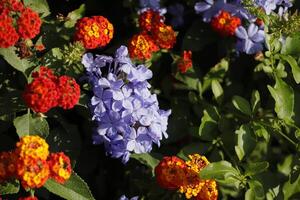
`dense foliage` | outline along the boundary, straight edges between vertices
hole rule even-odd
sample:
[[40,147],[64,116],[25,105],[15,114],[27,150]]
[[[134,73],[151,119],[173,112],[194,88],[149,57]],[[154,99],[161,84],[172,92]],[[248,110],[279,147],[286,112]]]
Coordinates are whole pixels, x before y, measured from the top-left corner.
[[297,10],[299,2],[290,0],[126,0],[113,2],[89,0],[85,1],[45,0],[0,0],[0,199],[16,199],[20,200],[55,199],[81,200],[106,199],[134,200],[143,199],[185,199],[206,200],[227,199],[266,200],[300,199],[300,109],[300,16]]

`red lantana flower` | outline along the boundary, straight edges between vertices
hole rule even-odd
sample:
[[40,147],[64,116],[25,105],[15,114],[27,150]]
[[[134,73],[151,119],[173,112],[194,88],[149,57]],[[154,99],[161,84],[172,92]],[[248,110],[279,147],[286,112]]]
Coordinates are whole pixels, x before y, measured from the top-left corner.
[[158,23],[162,21],[164,17],[160,16],[159,12],[155,11],[151,9],[149,9],[143,12],[139,15],[139,26],[142,32],[151,32],[153,26]]
[[155,168],[155,176],[157,181],[160,186],[161,187],[167,189],[179,189],[180,187],[184,182],[186,176],[185,174],[185,170],[187,167],[186,163],[181,159],[175,156],[170,156],[172,157],[164,157],[160,162]]
[[241,21],[240,18],[233,16],[228,12],[224,11],[221,11],[219,15],[211,20],[211,25],[214,30],[223,36],[233,36],[237,27],[241,25]]
[[71,167],[70,158],[63,153],[64,152],[61,152],[57,153],[51,153],[48,159],[48,163],[50,167],[50,177],[52,178],[59,183],[63,184],[64,182],[70,178],[72,171]]
[[186,73],[192,66],[193,65],[192,60],[192,52],[190,51],[184,51],[182,54],[182,56],[179,60],[177,64],[178,68],[178,70],[182,73]]
[[153,40],[149,35],[142,33],[141,34],[137,34],[133,36],[129,42],[128,47],[130,57],[134,59],[145,60],[150,59],[153,53],[158,51],[159,49],[158,47],[154,42]]
[[15,45],[19,38],[19,36],[13,26],[13,19],[6,14],[5,13],[1,13],[0,16],[0,48],[7,48],[11,46]]
[[153,38],[156,44],[161,48],[165,49],[169,49],[173,48],[173,47],[176,42],[176,34],[172,27],[161,22],[154,25],[152,33],[153,37]]
[[58,87],[60,95],[60,97],[58,100],[58,106],[59,106],[65,109],[70,109],[74,107],[78,102],[80,97],[80,87],[76,82],[74,78],[66,76],[60,76],[58,82]]
[[18,32],[21,38],[27,39],[31,39],[35,37],[40,32],[40,28],[42,23],[40,18],[38,14],[29,8],[25,8],[23,12],[21,14],[17,22],[18,26]]
[[105,17],[101,16],[94,16],[92,17],[85,17],[81,19],[76,23],[75,40],[78,41],[82,42],[82,43],[86,49],[94,49],[99,47],[103,47],[107,45],[113,37],[113,33],[114,31],[113,26]]

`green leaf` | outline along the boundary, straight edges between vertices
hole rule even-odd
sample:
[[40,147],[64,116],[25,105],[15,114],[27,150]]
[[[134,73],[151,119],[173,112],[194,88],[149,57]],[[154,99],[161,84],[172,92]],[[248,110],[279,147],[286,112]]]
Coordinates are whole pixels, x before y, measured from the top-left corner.
[[222,97],[224,92],[222,87],[218,80],[214,79],[213,79],[211,83],[212,91],[216,100],[219,102],[220,101]]
[[[215,162],[208,164],[205,168],[200,171],[200,178],[205,179],[214,179],[217,181],[222,181],[226,179],[224,178],[228,178],[228,176],[235,178],[237,178],[241,176],[239,172],[227,161],[218,161],[220,162]],[[238,181],[238,180],[239,179],[235,180]]]
[[235,108],[245,114],[249,116],[251,116],[252,112],[251,111],[250,105],[248,101],[242,97],[238,96],[234,96],[232,102]]
[[255,134],[257,137],[261,137],[265,139],[266,142],[267,140],[267,143],[270,139],[270,135],[266,128],[260,124],[258,123],[254,123],[256,122],[252,123],[252,129],[253,129]]
[[252,93],[251,98],[251,104],[252,112],[255,114],[258,110],[260,106],[260,95],[258,91],[256,90],[255,89]]
[[15,47],[12,47],[8,48],[0,48],[0,55],[2,55],[5,60],[13,67],[17,70],[23,72],[25,75],[26,70],[27,70],[33,66],[29,61],[25,59],[20,59],[22,58],[18,57],[15,51],[16,49]]
[[283,189],[282,189],[284,196],[284,200],[289,200],[291,196],[293,196],[295,194],[300,192],[300,186],[299,188],[300,182],[300,175],[298,175],[298,178],[294,181],[292,181],[292,177],[290,177],[290,179],[283,185]]
[[293,122],[292,118],[294,114],[293,110],[294,108],[294,93],[293,88],[288,85],[281,79],[276,77],[276,83],[274,87],[272,87],[268,85],[268,88],[272,96],[275,101],[275,111],[280,119],[282,119],[288,122]]
[[48,179],[44,186],[46,189],[55,194],[65,199],[70,200],[95,200],[88,186],[85,182],[85,181],[80,178],[77,174],[73,172],[70,178],[66,183],[62,184],[57,183],[57,182],[52,179]]
[[66,28],[70,28],[74,27],[78,19],[82,18],[84,16],[85,8],[85,4],[82,4],[78,9],[71,11],[73,12],[68,13],[67,18],[67,20],[64,24],[64,25]]
[[154,175],[154,170],[157,165],[159,164],[160,160],[163,157],[159,154],[151,153],[145,153],[141,154],[133,154],[132,153],[131,158],[133,158],[137,160],[143,164],[147,166],[152,170],[152,171]]
[[205,143],[193,143],[188,145],[184,147],[183,147],[177,155],[179,157],[185,160],[188,160],[188,157],[189,155],[197,153],[197,154],[204,155],[208,149],[208,145]]
[[235,132],[237,135],[237,144],[235,147],[235,151],[240,161],[241,160],[244,158],[245,154],[246,155],[250,154],[253,150],[255,148],[256,142],[255,138],[253,136],[253,131],[249,125],[248,124],[244,124]]
[[297,34],[296,34],[292,37],[287,37],[282,48],[281,54],[282,53],[286,55],[290,55],[299,57],[300,53],[300,36],[298,32]]
[[22,137],[26,135],[38,135],[44,138],[45,138],[48,136],[49,132],[49,127],[47,122],[45,118],[37,116],[32,116],[32,114],[30,113],[28,113],[24,115],[16,118],[15,119],[13,123],[16,129],[17,133],[19,137]]
[[297,62],[292,56],[288,55],[281,55],[280,57],[284,60],[288,62],[291,67],[293,76],[296,83],[299,84],[300,82],[300,68],[297,63]]
[[200,91],[202,86],[201,87],[201,83],[198,78],[197,75],[193,69],[192,69],[187,72],[188,73],[183,74],[179,73],[180,72],[176,73],[175,78],[180,81],[184,83],[188,88],[189,89],[193,90]]
[[245,200],[261,200],[265,199],[264,189],[262,184],[259,181],[255,180],[249,180],[248,183],[250,188],[249,188],[245,194]]
[[35,11],[43,15],[41,16],[44,17],[45,17],[49,15],[50,13],[49,6],[47,2],[47,0],[23,0],[25,6],[29,7]]
[[247,176],[251,176],[264,172],[269,167],[269,163],[265,161],[261,162],[251,163],[248,163],[245,167],[245,175]]
[[20,186],[19,181],[15,180],[14,181],[4,182],[3,181],[0,185],[0,195],[14,194],[19,192]]
[[203,111],[203,115],[201,119],[201,123],[199,129],[199,135],[201,139],[210,141],[214,139],[216,136],[218,132],[218,121],[220,117],[220,116],[215,106],[210,108],[208,106],[207,109]]
[[219,63],[218,63],[213,67],[211,68],[209,72],[205,75],[203,83],[203,91],[201,91],[202,93],[208,89],[211,88],[212,80],[216,80],[220,82],[219,83],[223,81],[224,76],[225,77],[227,70],[228,72],[229,66],[229,62],[227,59],[223,58],[224,59],[221,59]]
[[287,176],[291,173],[293,165],[292,166],[293,160],[293,155],[289,155],[287,156],[286,156],[284,160],[281,164],[279,162],[277,165],[278,172],[280,172],[286,176]]

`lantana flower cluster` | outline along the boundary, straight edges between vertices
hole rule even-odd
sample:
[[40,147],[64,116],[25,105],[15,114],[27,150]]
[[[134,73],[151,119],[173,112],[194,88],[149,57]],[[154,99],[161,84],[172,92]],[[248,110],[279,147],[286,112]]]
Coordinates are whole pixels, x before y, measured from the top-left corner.
[[187,50],[183,51],[182,55],[181,56],[177,62],[178,71],[182,72],[180,73],[186,73],[191,67],[192,69],[193,64],[192,61],[192,51],[185,51]]
[[[224,0],[204,0],[195,4],[195,11],[202,14],[203,21],[211,24],[212,28],[223,36],[235,36],[237,40],[236,47],[237,51],[244,52],[248,54],[254,54],[262,51],[265,43],[264,23],[262,23],[262,19],[258,19],[257,17],[252,15],[245,9],[240,1],[232,1],[228,3]],[[265,11],[266,15],[275,14],[275,11],[278,11],[277,15],[281,16],[287,12],[288,8],[292,6],[292,3],[288,0],[253,0],[254,6],[258,7]]]
[[114,31],[113,26],[108,20],[108,19],[102,16],[94,16],[90,17],[85,17],[77,21],[76,26],[75,37],[75,41],[77,41],[81,42],[86,49],[93,49],[106,46],[111,40],[113,36]]
[[199,174],[200,171],[210,163],[205,157],[198,154],[189,155],[189,160],[185,161],[175,156],[170,156],[164,157],[156,167],[155,172],[156,179],[161,188],[172,190],[177,190],[181,193],[184,193],[187,199],[204,200],[216,200],[218,197],[217,183],[213,180],[206,180],[200,179]]
[[121,46],[116,52],[114,57],[99,55],[95,57],[90,53],[84,55],[82,60],[87,72],[87,78],[92,88],[93,94],[90,104],[91,113],[97,127],[93,139],[95,144],[104,143],[107,153],[116,158],[122,158],[122,162],[126,163],[129,159],[131,153],[144,153],[152,151],[152,143],[160,145],[160,140],[168,136],[166,132],[168,121],[168,117],[172,111],[160,110],[156,94],[152,94],[150,90],[151,86],[147,80],[152,77],[152,72],[143,65],[135,66],[129,57],[127,47]]
[[0,48],[7,48],[16,44],[19,39],[31,39],[35,37],[39,33],[42,22],[38,14],[29,7],[25,7],[21,1],[17,0],[0,0]]
[[74,78],[64,75],[59,77],[55,76],[52,70],[46,67],[41,66],[39,72],[35,72],[32,74],[33,80],[30,84],[26,85],[25,90],[23,93],[23,98],[29,108],[30,108],[35,112],[40,113],[44,113],[48,112],[52,108],[58,106],[64,109],[70,109],[74,107],[78,103],[80,96],[80,86],[76,82]]
[[16,179],[20,180],[22,186],[26,189],[30,189],[39,188],[43,186],[49,178],[51,178],[58,182],[62,184],[70,178],[72,172],[71,165],[69,157],[62,152],[49,154],[49,146],[44,139],[38,136],[33,135],[29,135],[21,138],[19,142],[17,142],[16,147],[13,151],[5,152],[0,152],[0,182],[10,181],[8,180]]
[[145,10],[139,14],[139,23],[140,33],[133,36],[130,40],[128,44],[129,53],[131,58],[141,60],[146,60],[151,58],[153,53],[157,52],[161,49],[172,49],[176,41],[176,34],[172,27],[164,23],[164,17],[157,11],[149,8]]

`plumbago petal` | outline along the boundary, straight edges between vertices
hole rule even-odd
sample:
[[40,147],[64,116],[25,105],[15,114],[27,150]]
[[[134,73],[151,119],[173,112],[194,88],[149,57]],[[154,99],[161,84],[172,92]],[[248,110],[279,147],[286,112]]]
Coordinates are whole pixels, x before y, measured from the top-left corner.
[[251,23],[248,28],[247,31],[249,39],[250,38],[251,38],[257,33],[258,29],[258,28],[255,24]]
[[211,8],[212,5],[207,3],[201,2],[197,2],[199,3],[196,3],[194,8],[196,12],[196,13],[200,13],[205,11]]
[[246,29],[242,26],[240,26],[236,29],[235,34],[236,36],[241,39],[247,39],[248,37],[248,35]]

